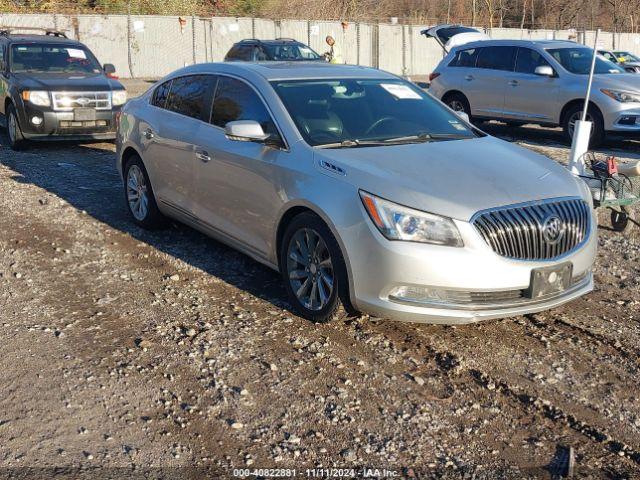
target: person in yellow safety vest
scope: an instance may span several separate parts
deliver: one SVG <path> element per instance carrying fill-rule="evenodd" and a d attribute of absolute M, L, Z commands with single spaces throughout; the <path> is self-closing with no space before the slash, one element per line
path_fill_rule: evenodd
<path fill-rule="evenodd" d="M 335 39 L 331 36 L 326 36 L 326 42 L 329 46 L 330 50 L 324 54 L 325 58 L 331 63 L 336 64 L 345 64 L 343 59 L 342 54 L 340 47 L 336 44 Z"/>

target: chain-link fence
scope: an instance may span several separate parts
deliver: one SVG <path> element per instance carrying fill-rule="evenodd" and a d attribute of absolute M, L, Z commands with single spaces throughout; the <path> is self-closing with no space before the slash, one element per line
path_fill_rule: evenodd
<path fill-rule="evenodd" d="M 101 15 L 61 14 L 56 12 L 47 14 L 28 14 L 0 13 L 0 26 L 51 28 L 64 31 L 69 37 L 77 39 L 88 45 L 102 62 L 115 64 L 119 74 L 124 78 L 159 78 L 178 68 L 194 63 L 221 61 L 234 43 L 246 38 L 292 38 L 308 44 L 321 54 L 329 48 L 324 42 L 327 35 L 333 36 L 342 47 L 346 63 L 376 67 L 404 76 L 428 75 L 443 57 L 443 51 L 434 41 L 419 34 L 426 26 L 380 23 L 297 20 L 273 20 L 261 18 L 245 18 L 189 15 L 175 16 L 126 15 L 110 14 Z M 497 28 L 486 31 L 491 37 L 540 40 L 573 40 L 592 45 L 594 32 L 570 30 L 536 30 Z M 640 35 L 625 33 L 614 34 L 603 32 L 600 37 L 600 48 L 617 48 L 640 54 Z"/>

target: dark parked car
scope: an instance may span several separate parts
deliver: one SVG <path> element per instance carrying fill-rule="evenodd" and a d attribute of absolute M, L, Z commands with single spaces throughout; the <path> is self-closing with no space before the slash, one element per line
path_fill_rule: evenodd
<path fill-rule="evenodd" d="M 248 61 L 252 62 L 265 61 L 322 61 L 325 59 L 308 46 L 293 39 L 280 38 L 273 40 L 245 39 L 233 45 L 225 57 L 224 61 Z"/>
<path fill-rule="evenodd" d="M 13 34 L 9 28 L 0 27 L 0 113 L 4 118 L 11 147 L 15 150 L 23 148 L 28 140 L 82 140 L 86 139 L 107 140 L 115 138 L 116 116 L 127 99 L 126 91 L 123 85 L 113 77 L 116 68 L 110 64 L 101 65 L 91 51 L 81 43 L 67 38 L 64 33 L 44 29 L 41 34 Z"/>

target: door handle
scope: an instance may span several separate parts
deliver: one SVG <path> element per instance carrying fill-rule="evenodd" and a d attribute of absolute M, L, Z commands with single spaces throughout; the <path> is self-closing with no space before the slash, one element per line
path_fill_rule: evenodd
<path fill-rule="evenodd" d="M 512 80 L 508 82 L 508 86 L 509 85 L 514 87 L 519 85 L 519 82 L 516 80 Z"/>
<path fill-rule="evenodd" d="M 149 140 L 153 139 L 156 136 L 151 128 L 147 128 L 144 132 L 144 137 Z"/>
<path fill-rule="evenodd" d="M 472 75 L 467 75 L 465 78 L 466 81 L 470 81 L 474 80 L 474 76 Z"/>
<path fill-rule="evenodd" d="M 208 163 L 212 159 L 208 152 L 200 150 L 196 150 L 195 154 L 196 158 L 205 163 Z"/>

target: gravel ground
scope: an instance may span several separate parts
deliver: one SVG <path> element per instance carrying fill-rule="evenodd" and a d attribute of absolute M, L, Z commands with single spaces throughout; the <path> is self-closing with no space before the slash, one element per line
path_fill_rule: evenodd
<path fill-rule="evenodd" d="M 290 313 L 278 275 L 229 248 L 179 224 L 151 234 L 135 227 L 127 217 L 111 144 L 39 144 L 20 154 L 8 149 L 2 133 L 0 152 L 0 363 L 0 477 L 9 478 L 230 478 L 234 468 L 296 468 L 298 477 L 325 478 L 330 473 L 362 479 L 364 467 L 390 470 L 405 478 L 558 478 L 573 471 L 575 478 L 630 478 L 640 476 L 640 401 L 638 397 L 640 338 L 640 237 L 637 225 L 623 235 L 601 228 L 595 292 L 570 304 L 549 312 L 461 327 L 418 325 L 364 317 L 316 326 Z M 511 130 L 494 123 L 486 129 L 506 139 L 523 138 L 522 145 L 566 161 L 567 149 L 558 143 L 560 132 L 529 128 Z M 608 148 L 623 158 L 640 158 L 640 143 L 614 141 Z M 344 472 L 309 472 L 307 468 L 347 468 Z"/>

